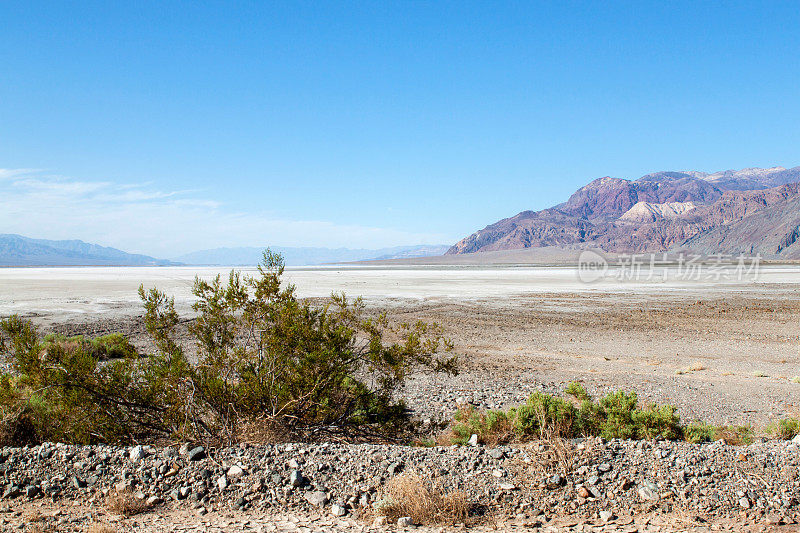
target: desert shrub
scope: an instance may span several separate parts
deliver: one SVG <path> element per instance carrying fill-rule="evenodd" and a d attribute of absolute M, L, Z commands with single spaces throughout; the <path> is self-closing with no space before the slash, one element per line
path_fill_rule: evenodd
<path fill-rule="evenodd" d="M 176 410 L 175 387 L 157 374 L 166 362 L 164 358 L 141 359 L 132 354 L 102 365 L 98 353 L 87 348 L 88 344 L 80 342 L 40 341 L 33 325 L 14 316 L 0 322 L 3 337 L 2 350 L 12 363 L 13 373 L 0 376 L 0 409 L 3 419 L 2 438 L 9 444 L 33 443 L 45 440 L 78 443 L 109 442 L 131 440 L 155 434 L 166 435 L 173 433 Z"/>
<path fill-rule="evenodd" d="M 335 434 L 346 437 L 396 438 L 410 429 L 408 410 L 393 394 L 412 370 L 455 372 L 456 358 L 443 354 L 453 347 L 438 325 L 421 322 L 392 325 L 386 315 L 368 316 L 361 300 L 349 301 L 342 295 L 333 295 L 326 305 L 314 307 L 297 299 L 292 285 L 282 285 L 283 260 L 267 251 L 257 277 L 243 276 L 233 271 L 224 285 L 219 276 L 211 282 L 194 280 L 197 318 L 190 329 L 196 344 L 198 364 L 190 364 L 174 335 L 179 319 L 172 299 L 155 289 L 138 289 L 145 308 L 145 325 L 157 347 L 157 353 L 142 358 L 120 334 L 95 339 L 52 337 L 41 340 L 31 323 L 14 316 L 0 322 L 0 350 L 12 364 L 13 375 L 0 376 L 0 413 L 3 423 L 2 434 L 10 443 L 49 440 L 79 443 L 143 441 L 177 436 L 227 444 L 247 435 L 276 435 L 311 438 Z"/>
<path fill-rule="evenodd" d="M 748 425 L 740 425 L 738 426 L 720 426 L 717 435 L 717 439 L 724 439 L 727 444 L 736 445 L 743 445 L 752 444 L 754 437 L 754 432 L 752 426 Z"/>
<path fill-rule="evenodd" d="M 513 411 L 506 412 L 501 410 L 479 411 L 471 407 L 460 409 L 456 414 L 450 442 L 454 444 L 465 445 L 473 434 L 477 435 L 479 443 L 491 445 L 503 444 L 514 440 L 515 434 L 515 429 L 514 425 L 515 415 Z"/>
<path fill-rule="evenodd" d="M 194 293 L 198 300 L 194 307 L 199 316 L 190 329 L 197 342 L 199 361 L 190 376 L 197 398 L 206 408 L 203 427 L 212 435 L 222 433 L 234 438 L 239 420 L 257 420 L 308 436 L 340 431 L 389 435 L 399 432 L 408 419 L 405 404 L 394 399 L 394 392 L 412 369 L 455 372 L 455 357 L 438 355 L 450 350 L 452 346 L 438 325 L 421 322 L 392 325 L 385 314 L 369 317 L 361 300 L 348 301 L 343 295 L 334 294 L 325 306 L 314 307 L 297 299 L 294 287 L 280 283 L 284 268 L 282 258 L 267 251 L 256 278 L 231 272 L 226 285 L 218 277 L 210 282 L 195 280 Z M 175 349 L 170 337 L 175 321 L 173 304 L 157 291 L 140 290 L 148 311 L 145 318 L 148 329 L 166 349 Z M 165 321 L 173 325 L 164 328 Z"/>
<path fill-rule="evenodd" d="M 103 361 L 113 359 L 128 357 L 134 357 L 138 355 L 136 348 L 130 342 L 125 336 L 119 333 L 114 333 L 94 338 L 88 338 L 82 335 L 68 337 L 61 335 L 50 334 L 44 337 L 44 347 L 46 351 L 52 345 L 71 345 L 78 344 L 93 357 Z"/>
<path fill-rule="evenodd" d="M 637 427 L 634 419 L 634 415 L 638 402 L 637 396 L 635 392 L 627 393 L 623 391 L 617 391 L 606 396 L 600 399 L 600 407 L 603 418 L 600 432 L 603 437 L 609 439 L 615 438 L 628 439 L 635 438 L 637 434 Z"/>
<path fill-rule="evenodd" d="M 565 394 L 574 398 L 579 401 L 584 401 L 592 399 L 583 385 L 576 381 L 574 381 L 569 383 L 565 390 Z"/>
<path fill-rule="evenodd" d="M 650 404 L 645 409 L 634 411 L 633 420 L 636 427 L 636 434 L 639 438 L 650 439 L 661 438 L 669 440 L 676 440 L 682 437 L 683 431 L 681 426 L 679 417 L 676 413 L 676 408 L 671 405 L 666 405 L 658 406 L 654 404 Z"/>
<path fill-rule="evenodd" d="M 554 436 L 571 436 L 574 431 L 574 423 L 577 411 L 574 405 L 564 399 L 537 392 L 534 392 L 529 398 L 525 405 L 517 409 L 516 428 L 519 435 L 526 438 L 534 437 L 538 438 Z"/>
<path fill-rule="evenodd" d="M 715 440 L 718 427 L 701 421 L 695 421 L 684 428 L 684 435 L 686 440 L 691 443 L 696 443 L 709 442 Z"/>
<path fill-rule="evenodd" d="M 778 438 L 785 440 L 790 440 L 800 433 L 800 420 L 795 418 L 786 418 L 778 421 L 778 423 L 773 427 L 769 428 L 771 433 L 772 433 Z"/>
<path fill-rule="evenodd" d="M 129 490 L 119 492 L 115 491 L 110 492 L 107 497 L 107 508 L 111 513 L 125 517 L 128 517 L 143 513 L 150 509 L 145 499 L 138 497 Z"/>
<path fill-rule="evenodd" d="M 532 394 L 524 406 L 506 411 L 479 412 L 473 409 L 459 411 L 452 425 L 454 437 L 450 441 L 457 444 L 464 444 L 472 434 L 477 434 L 480 442 L 508 442 L 514 440 L 548 439 L 587 436 L 601 436 L 605 438 L 640 439 L 651 439 L 660 438 L 674 440 L 683 437 L 683 428 L 674 406 L 650 404 L 643 409 L 639 407 L 636 393 L 620 391 L 611 393 L 595 402 L 580 385 L 573 383 L 567 389 L 570 395 L 581 401 L 579 406 L 569 400 L 538 392 Z M 513 433 L 508 432 L 509 424 L 513 424 Z"/>
<path fill-rule="evenodd" d="M 404 473 L 389 480 L 381 492 L 381 498 L 374 506 L 376 513 L 394 521 L 401 517 L 410 517 L 415 524 L 423 525 L 444 523 L 448 524 L 463 523 L 469 519 L 472 506 L 466 493 L 459 490 L 447 492 L 440 486 L 413 473 Z"/>
<path fill-rule="evenodd" d="M 700 421 L 696 421 L 683 428 L 683 434 L 686 441 L 693 443 L 711 442 L 723 439 L 729 444 L 735 445 L 748 444 L 753 441 L 753 431 L 752 427 L 747 425 L 735 426 L 719 426 Z"/>

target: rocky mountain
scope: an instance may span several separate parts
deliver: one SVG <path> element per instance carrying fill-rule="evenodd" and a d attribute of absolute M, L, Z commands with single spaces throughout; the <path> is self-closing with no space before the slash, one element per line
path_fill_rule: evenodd
<path fill-rule="evenodd" d="M 150 266 L 175 264 L 170 262 L 143 255 L 131 254 L 117 249 L 84 242 L 79 240 L 55 240 L 33 239 L 13 234 L 0 234 L 0 266 Z"/>
<path fill-rule="evenodd" d="M 526 211 L 494 223 L 456 243 L 447 253 L 452 254 L 550 246 L 582 247 L 596 246 L 609 252 L 661 252 L 683 250 L 707 254 L 722 253 L 760 253 L 767 258 L 800 258 L 800 244 L 795 245 L 800 231 L 800 168 L 773 167 L 768 169 L 751 168 L 742 170 L 707 173 L 692 171 L 648 174 L 634 181 L 608 177 L 596 179 L 574 193 L 565 203 L 538 212 Z"/>
<path fill-rule="evenodd" d="M 271 247 L 272 251 L 282 255 L 287 265 L 316 265 L 328 263 L 338 263 L 371 260 L 379 260 L 424 257 L 443 255 L 449 248 L 445 245 L 418 245 L 376 249 L 366 249 L 298 247 Z M 257 265 L 261 261 L 265 247 L 239 247 L 235 248 L 220 248 L 197 251 L 174 258 L 178 262 L 195 265 L 210 265 L 243 266 Z"/>

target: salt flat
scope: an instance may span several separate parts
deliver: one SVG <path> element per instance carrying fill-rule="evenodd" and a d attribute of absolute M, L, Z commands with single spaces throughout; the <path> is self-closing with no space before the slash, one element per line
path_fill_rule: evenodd
<path fill-rule="evenodd" d="M 666 294 L 721 294 L 732 293 L 771 294 L 800 285 L 800 266 L 762 265 L 756 277 L 750 272 L 742 272 L 732 265 L 721 270 L 693 272 L 674 266 L 635 270 L 622 267 L 610 268 L 600 279 L 587 283 L 576 267 L 558 266 L 519 267 L 509 266 L 478 267 L 472 266 L 359 266 L 287 268 L 285 279 L 296 285 L 300 297 L 325 297 L 336 291 L 342 291 L 351 297 L 360 296 L 375 302 L 391 299 L 473 300 L 477 299 L 502 301 L 511 297 L 542 293 L 589 293 L 606 292 L 619 293 L 621 297 L 639 296 L 646 298 Z M 140 312 L 137 290 L 141 283 L 146 287 L 156 287 L 175 297 L 179 310 L 187 309 L 192 300 L 191 289 L 195 275 L 208 280 L 220 273 L 224 278 L 232 268 L 184 267 L 91 267 L 57 268 L 0 268 L 0 315 L 15 313 L 27 314 L 114 313 L 126 314 Z M 255 274 L 255 268 L 236 268 L 245 274 Z"/>

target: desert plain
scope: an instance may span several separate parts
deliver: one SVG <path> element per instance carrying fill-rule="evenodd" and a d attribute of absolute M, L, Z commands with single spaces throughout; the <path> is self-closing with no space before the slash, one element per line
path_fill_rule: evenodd
<path fill-rule="evenodd" d="M 419 319 L 441 323 L 454 342 L 462 370 L 456 377 L 415 376 L 405 393 L 422 418 L 442 416 L 454 409 L 457 400 L 489 408 L 520 404 L 533 390 L 560 391 L 571 381 L 581 381 L 591 393 L 600 394 L 615 389 L 635 390 L 644 401 L 675 404 L 684 420 L 701 419 L 718 424 L 750 424 L 760 427 L 783 416 L 800 414 L 800 385 L 791 380 L 800 374 L 800 265 L 764 264 L 745 270 L 734 264 L 690 272 L 677 264 L 635 270 L 614 265 L 600 275 L 586 276 L 570 265 L 366 265 L 288 268 L 284 277 L 301 297 L 321 300 L 335 291 L 363 298 L 371 311 L 385 310 L 398 322 Z M 175 297 L 178 312 L 190 319 L 193 277 L 226 276 L 234 267 L 157 267 L 151 268 L 90 267 L 84 268 L 0 268 L 0 316 L 16 313 L 34 320 L 45 331 L 98 334 L 122 330 L 144 349 L 148 346 L 141 323 L 142 308 L 137 295 L 138 286 L 156 287 Z M 254 273 L 254 268 L 238 268 L 243 274 Z"/>
<path fill-rule="evenodd" d="M 299 296 L 321 302 L 334 291 L 362 297 L 370 311 L 387 311 L 394 321 L 438 321 L 453 340 L 462 365 L 458 376 L 415 375 L 401 392 L 420 420 L 449 420 L 459 403 L 494 409 L 522 404 L 534 390 L 560 394 L 570 381 L 579 381 L 596 397 L 618 388 L 638 392 L 641 401 L 674 404 L 684 422 L 699 419 L 718 424 L 749 424 L 759 429 L 783 417 L 800 415 L 800 333 L 800 265 L 767 263 L 743 272 L 736 265 L 690 273 L 673 264 L 633 270 L 622 265 L 611 266 L 599 276 L 588 276 L 573 265 L 476 264 L 390 264 L 288 268 L 284 280 L 295 285 Z M 513 471 L 517 458 L 530 452 L 509 448 L 490 457 L 484 473 L 481 451 L 427 452 L 396 448 L 340 449 L 329 460 L 352 462 L 353 471 L 344 470 L 340 481 L 331 478 L 327 486 L 351 490 L 358 484 L 357 460 L 373 456 L 371 473 L 396 463 L 433 469 L 448 483 L 474 485 L 476 490 L 503 502 L 503 490 L 523 491 L 530 504 L 514 498 L 508 516 L 482 522 L 478 528 L 566 531 L 762 530 L 768 526 L 783 530 L 793 513 L 770 513 L 769 509 L 794 507 L 790 492 L 770 503 L 748 488 L 748 483 L 777 481 L 779 488 L 763 488 L 765 494 L 778 494 L 796 480 L 796 450 L 769 443 L 741 453 L 734 447 L 687 446 L 676 444 L 611 444 L 580 454 L 587 470 L 556 491 L 542 480 L 527 487 Z M 137 288 L 155 286 L 175 297 L 177 311 L 190 320 L 194 277 L 226 276 L 232 268 L 180 267 L 138 268 L 0 268 L 0 315 L 19 314 L 33 320 L 45 332 L 98 335 L 120 330 L 144 351 L 152 349 L 144 332 Z M 312 513 L 295 508 L 282 512 L 195 506 L 196 513 L 181 504 L 177 501 L 130 519 L 111 515 L 99 499 L 90 497 L 70 507 L 55 501 L 37 500 L 0 506 L 0 524 L 16 527 L 32 517 L 80 531 L 100 521 L 114 531 L 289 531 L 386 529 L 352 513 L 340 518 L 324 508 Z M 213 466 L 223 474 L 230 464 L 256 465 L 261 455 L 274 455 L 276 464 L 297 456 L 297 448 L 220 450 L 235 457 Z M 628 483 L 621 475 L 641 477 L 632 490 L 645 509 L 624 515 L 628 495 L 616 501 L 611 486 Z M 670 489 L 675 501 L 647 501 L 647 478 L 662 486 L 696 488 Z M 572 493 L 590 485 L 593 470 L 610 491 L 583 498 Z M 311 446 L 306 462 L 333 452 Z M 113 453 L 101 450 L 81 461 L 80 467 Z M 516 480 L 514 486 L 494 477 L 499 472 Z M 747 462 L 753 454 L 753 474 L 741 473 Z M 55 452 L 83 458 L 86 450 Z M 604 507 L 614 510 L 615 516 L 598 514 Z M 465 471 L 448 463 L 472 465 Z M 714 521 L 703 513 L 719 513 Z"/>

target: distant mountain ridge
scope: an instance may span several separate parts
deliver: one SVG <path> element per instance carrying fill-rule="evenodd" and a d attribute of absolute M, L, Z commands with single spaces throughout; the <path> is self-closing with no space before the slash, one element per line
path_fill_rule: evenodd
<path fill-rule="evenodd" d="M 293 266 L 316 265 L 331 263 L 339 263 L 370 260 L 380 260 L 443 255 L 448 249 L 448 245 L 415 245 L 376 249 L 355 249 L 341 248 L 337 249 L 306 247 L 269 247 L 273 251 L 282 255 L 287 265 Z M 174 260 L 185 264 L 196 265 L 251 266 L 260 263 L 265 247 L 240 247 L 236 248 L 219 248 L 194 252 L 175 257 Z"/>
<path fill-rule="evenodd" d="M 599 178 L 580 188 L 564 203 L 537 212 L 527 211 L 497 222 L 461 240 L 447 251 L 452 254 L 551 246 L 595 246 L 609 252 L 655 252 L 684 250 L 707 254 L 726 253 L 758 253 L 771 258 L 800 258 L 800 244 L 794 245 L 800 234 L 800 168 L 773 167 L 768 169 L 752 168 L 711 173 L 693 171 L 661 172 L 646 175 L 634 181 L 609 177 Z"/>
<path fill-rule="evenodd" d="M 161 266 L 175 264 L 171 262 L 144 255 L 128 253 L 117 249 L 84 242 L 79 240 L 56 240 L 34 239 L 14 234 L 0 234 L 0 266 Z"/>

